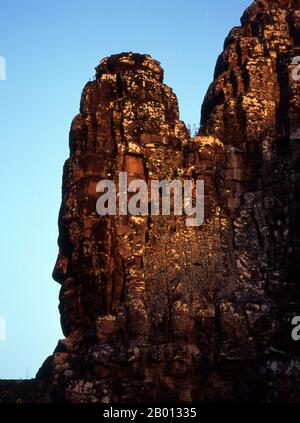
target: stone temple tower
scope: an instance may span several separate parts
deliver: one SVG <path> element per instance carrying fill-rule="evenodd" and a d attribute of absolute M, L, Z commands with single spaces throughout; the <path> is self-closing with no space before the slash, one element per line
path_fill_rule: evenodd
<path fill-rule="evenodd" d="M 163 72 L 159 63 L 147 55 L 124 53 L 104 59 L 96 69 L 96 78 L 84 87 L 79 113 L 73 120 L 70 133 L 70 156 L 64 167 L 62 203 L 59 219 L 59 253 L 53 276 L 61 284 L 60 305 L 61 320 L 65 338 L 59 342 L 52 356 L 48 358 L 37 375 L 37 382 L 44 401 L 93 402 L 191 402 L 223 400 L 300 401 L 300 347 L 291 337 L 291 319 L 300 314 L 299 266 L 300 248 L 300 170 L 299 166 L 300 84 L 293 76 L 293 59 L 300 55 L 300 2 L 288 0 L 256 0 L 244 13 L 240 26 L 230 32 L 217 63 L 213 83 L 209 88 L 202 109 L 201 127 L 198 135 L 192 139 L 184 123 L 180 121 L 176 96 L 163 82 Z M 118 184 L 119 172 L 127 172 L 128 180 L 205 180 L 205 223 L 199 227 L 186 227 L 185 216 L 98 216 L 96 209 L 98 181 L 109 179 Z"/>

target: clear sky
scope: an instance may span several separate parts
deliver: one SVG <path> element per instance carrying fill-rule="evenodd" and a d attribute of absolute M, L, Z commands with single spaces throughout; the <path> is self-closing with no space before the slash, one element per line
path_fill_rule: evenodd
<path fill-rule="evenodd" d="M 125 51 L 147 53 L 161 62 L 165 72 L 165 81 L 178 96 L 182 120 L 191 125 L 198 124 L 203 97 L 212 79 L 216 59 L 222 48 L 225 37 L 232 27 L 239 25 L 239 17 L 252 0 L 149 0 L 113 0 L 1 0 L 0 53 L 6 60 L 6 81 L 0 81 L 0 152 L 1 158 L 0 175 L 1 199 L 0 218 L 1 232 L 0 255 L 0 314 L 6 321 L 6 341 L 0 341 L 0 378 L 20 378 L 33 377 L 43 361 L 54 349 L 59 338 L 63 337 L 59 325 L 58 300 L 59 286 L 50 278 L 57 254 L 57 219 L 60 203 L 62 165 L 68 154 L 68 132 L 72 118 L 78 111 L 81 92 L 85 83 L 94 76 L 94 68 L 102 57 Z"/>

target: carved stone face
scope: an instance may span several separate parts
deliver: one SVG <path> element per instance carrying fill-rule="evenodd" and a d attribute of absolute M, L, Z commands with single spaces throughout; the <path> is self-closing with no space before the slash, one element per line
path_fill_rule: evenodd
<path fill-rule="evenodd" d="M 59 253 L 53 273 L 53 278 L 62 285 L 60 296 L 60 304 L 61 322 L 64 333 L 67 337 L 72 332 L 81 329 L 85 331 L 92 326 L 96 315 L 106 306 L 102 300 L 106 297 L 101 284 L 103 279 L 102 270 L 106 265 L 105 236 L 107 218 L 100 219 L 96 212 L 96 202 L 97 198 L 96 187 L 97 181 L 106 176 L 103 160 L 99 160 L 98 156 L 86 154 L 79 156 L 71 156 L 66 163 L 64 170 L 63 200 L 59 218 L 60 233 L 58 242 L 59 246 Z"/>
<path fill-rule="evenodd" d="M 183 151 L 189 140 L 189 134 L 184 124 L 179 119 L 177 100 L 171 89 L 162 84 L 162 71 L 158 63 L 146 56 L 129 54 L 105 59 L 97 69 L 97 80 L 87 84 L 83 92 L 80 111 L 71 124 L 70 145 L 71 154 L 64 167 L 62 203 L 59 220 L 59 254 L 53 273 L 54 279 L 62 285 L 59 306 L 64 334 L 69 337 L 74 333 L 90 331 L 101 333 L 99 326 L 103 325 L 103 331 L 107 332 L 107 321 L 113 321 L 102 316 L 118 315 L 120 308 L 126 309 L 127 329 L 133 337 L 143 337 L 150 331 L 145 304 L 145 283 L 146 245 L 151 237 L 156 238 L 149 227 L 150 221 L 147 217 L 136 219 L 130 216 L 113 216 L 101 217 L 97 214 L 96 205 L 99 195 L 96 190 L 97 183 L 103 179 L 111 179 L 118 185 L 119 172 L 127 172 L 129 182 L 135 179 L 150 180 L 172 180 L 182 173 L 185 160 Z M 169 224 L 165 219 L 163 231 L 168 231 Z"/>

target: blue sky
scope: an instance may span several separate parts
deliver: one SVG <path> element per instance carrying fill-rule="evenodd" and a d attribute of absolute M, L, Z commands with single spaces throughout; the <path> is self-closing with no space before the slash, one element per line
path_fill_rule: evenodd
<path fill-rule="evenodd" d="M 202 0 L 153 0 L 146 2 L 135 0 L 120 1 L 84 0 L 1 0 L 0 55 L 7 60 L 7 80 L 0 82 L 0 152 L 1 156 L 0 177 L 1 202 L 0 213 L 1 236 L 0 251 L 0 314 L 6 321 L 6 341 L 0 341 L 0 379 L 33 377 L 45 358 L 51 354 L 62 335 L 59 322 L 58 299 L 59 286 L 50 278 L 57 253 L 57 218 L 60 204 L 62 165 L 68 154 L 68 134 L 71 120 L 78 111 L 81 92 L 85 83 L 94 76 L 94 68 L 102 57 L 125 51 L 147 53 L 161 62 L 165 72 L 165 81 L 178 96 L 182 119 L 188 124 L 198 124 L 203 97 L 212 79 L 216 60 L 223 47 L 224 38 L 232 27 L 239 25 L 239 17 L 252 0 L 231 0 L 210 2 Z"/>

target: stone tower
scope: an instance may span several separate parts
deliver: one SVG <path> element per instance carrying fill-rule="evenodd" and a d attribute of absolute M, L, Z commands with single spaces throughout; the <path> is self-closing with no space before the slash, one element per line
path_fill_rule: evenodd
<path fill-rule="evenodd" d="M 163 82 L 163 73 L 160 64 L 147 55 L 124 53 L 104 59 L 96 69 L 96 79 L 84 87 L 79 115 L 73 121 L 70 134 L 70 156 L 64 168 L 62 205 L 59 220 L 59 254 L 53 277 L 61 284 L 60 307 L 62 325 L 65 336 L 40 370 L 37 379 L 46 401 L 91 402 L 209 401 L 222 400 L 300 401 L 300 362 L 299 347 L 291 338 L 293 316 L 300 315 L 299 269 L 300 257 L 300 129 L 300 85 L 294 77 L 294 58 L 300 55 L 300 2 L 288 0 L 257 0 L 245 11 L 240 26 L 230 32 L 216 66 L 214 80 L 207 93 L 202 109 L 201 130 L 193 140 L 179 117 L 176 95 Z M 117 182 L 121 171 L 127 171 L 130 180 L 201 179 L 205 181 L 205 224 L 196 228 L 186 228 L 184 216 L 119 216 L 101 217 L 96 213 L 97 183 L 104 178 Z"/>

